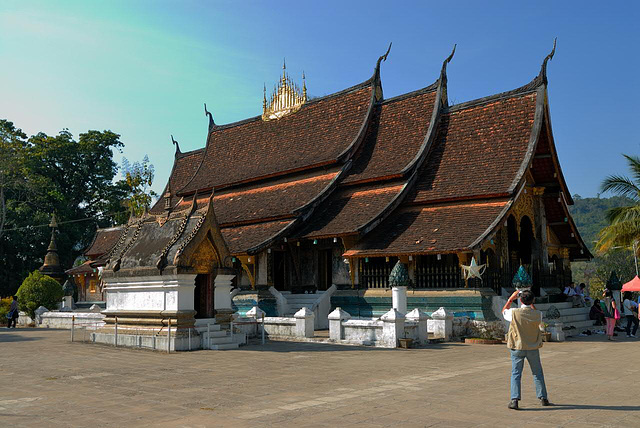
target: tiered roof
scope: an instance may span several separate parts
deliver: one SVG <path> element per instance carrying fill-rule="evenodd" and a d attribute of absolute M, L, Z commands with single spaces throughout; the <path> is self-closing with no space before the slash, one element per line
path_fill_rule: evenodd
<path fill-rule="evenodd" d="M 446 68 L 453 54 L 445 60 L 438 80 L 426 88 L 387 100 L 383 98 L 379 64 L 387 58 L 380 56 L 371 79 L 343 91 L 296 105 L 296 110 L 277 119 L 265 120 L 261 116 L 228 125 L 216 125 L 211 115 L 207 145 L 202 149 L 186 153 L 177 150 L 172 173 L 162 198 L 150 212 L 154 216 L 183 210 L 195 200 L 198 208 L 208 205 L 205 200 L 214 190 L 213 205 L 221 233 L 232 255 L 254 254 L 283 239 L 313 239 L 355 235 L 357 244 L 345 254 L 354 256 L 451 252 L 477 248 L 495 231 L 524 186 L 527 170 L 537 185 L 546 187 L 544 199 L 550 226 L 563 244 L 572 248 L 572 258 L 589 255 L 566 209 L 566 205 L 572 203 L 559 167 L 551 133 L 546 92 L 546 65 L 552 54 L 545 58 L 540 74 L 528 84 L 515 90 L 454 106 L 448 106 Z M 159 249 L 171 234 L 142 228 L 139 233 L 151 236 L 138 244 Z"/>

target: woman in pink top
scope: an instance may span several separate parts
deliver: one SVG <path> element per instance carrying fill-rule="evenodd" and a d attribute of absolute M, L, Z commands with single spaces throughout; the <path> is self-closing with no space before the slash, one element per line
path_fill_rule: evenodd
<path fill-rule="evenodd" d="M 603 295 L 604 299 L 603 306 L 603 310 L 605 315 L 606 321 L 606 333 L 608 337 L 608 340 L 614 340 L 614 329 L 616 322 L 615 317 L 616 303 L 612 293 L 610 289 L 605 289 Z"/>

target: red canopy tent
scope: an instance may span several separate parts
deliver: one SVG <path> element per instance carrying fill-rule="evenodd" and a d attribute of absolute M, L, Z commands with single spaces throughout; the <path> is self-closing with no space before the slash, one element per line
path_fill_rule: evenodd
<path fill-rule="evenodd" d="M 622 290 L 623 292 L 628 291 L 640 291 L 640 278 L 636 275 L 632 280 L 628 282 L 623 285 Z"/>

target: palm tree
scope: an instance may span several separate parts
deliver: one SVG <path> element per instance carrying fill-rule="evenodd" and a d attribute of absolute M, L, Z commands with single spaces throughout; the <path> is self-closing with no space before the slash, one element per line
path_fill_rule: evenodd
<path fill-rule="evenodd" d="M 607 177 L 602 183 L 601 188 L 603 192 L 611 191 L 615 194 L 626 197 L 633 201 L 633 205 L 622 207 L 612 208 L 607 212 L 606 217 L 609 225 L 602 229 L 599 234 L 599 238 L 596 245 L 599 252 L 605 252 L 614 247 L 634 247 L 640 239 L 640 158 L 636 156 L 623 155 L 626 159 L 632 174 L 632 179 L 621 175 L 612 175 Z"/>

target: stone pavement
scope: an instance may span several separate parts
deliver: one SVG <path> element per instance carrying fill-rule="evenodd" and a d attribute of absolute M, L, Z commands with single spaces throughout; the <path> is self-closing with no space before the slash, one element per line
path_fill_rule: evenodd
<path fill-rule="evenodd" d="M 510 361 L 503 345 L 467 345 L 456 343 L 432 345 L 425 349 L 390 350 L 308 343 L 272 342 L 264 346 L 253 345 L 232 351 L 205 351 L 171 354 L 69 342 L 69 331 L 37 329 L 0 329 L 0 427 L 123 427 L 128 426 L 195 427 L 380 426 L 496 427 L 607 426 L 640 427 L 640 405 L 638 381 L 640 374 L 640 341 L 621 337 L 619 342 L 609 343 L 598 337 L 579 338 L 565 343 L 548 343 L 541 351 L 551 401 L 557 406 L 546 408 L 538 407 L 528 366 L 523 377 L 523 411 L 508 410 Z"/>

